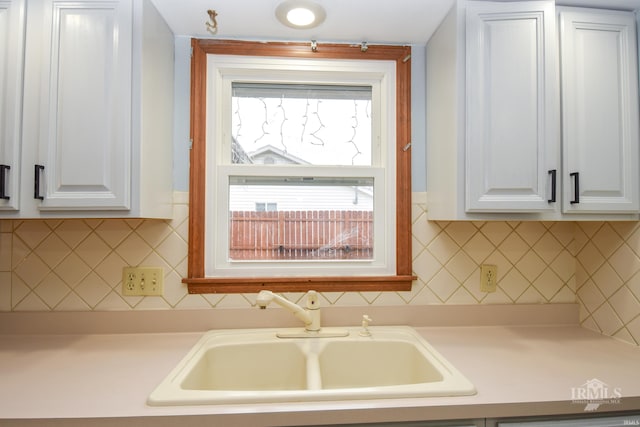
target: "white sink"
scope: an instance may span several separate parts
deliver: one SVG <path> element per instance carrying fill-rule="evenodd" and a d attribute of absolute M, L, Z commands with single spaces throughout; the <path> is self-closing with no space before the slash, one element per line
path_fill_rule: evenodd
<path fill-rule="evenodd" d="M 325 345 L 319 357 L 322 386 L 325 389 L 348 388 L 373 387 L 436 383 L 444 381 L 446 373 L 441 373 L 436 363 L 432 363 L 424 352 L 412 342 L 384 339 L 367 341 L 362 340 L 334 341 Z"/>
<path fill-rule="evenodd" d="M 306 356 L 295 342 L 260 342 L 253 343 L 222 345 L 216 345 L 206 348 L 193 359 L 195 363 L 190 364 L 181 383 L 181 387 L 186 390 L 303 390 L 307 388 L 306 371 Z"/>
<path fill-rule="evenodd" d="M 346 328 L 350 334 L 346 337 L 326 338 L 279 338 L 275 335 L 283 329 L 223 330 L 207 332 L 182 360 L 151 394 L 148 399 L 149 405 L 176 405 L 330 400 L 475 395 L 475 387 L 412 328 L 401 326 L 388 327 L 370 327 L 371 337 L 359 336 L 360 328 Z"/>

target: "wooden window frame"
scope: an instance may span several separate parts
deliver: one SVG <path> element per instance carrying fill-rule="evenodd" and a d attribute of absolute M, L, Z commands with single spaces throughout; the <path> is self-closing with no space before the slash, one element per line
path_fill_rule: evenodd
<path fill-rule="evenodd" d="M 408 291 L 416 278 L 412 273 L 411 203 L 411 63 L 411 46 L 369 45 L 365 51 L 360 45 L 336 44 L 318 44 L 315 50 L 307 43 L 271 42 L 267 43 L 232 40 L 192 39 L 191 86 L 191 133 L 189 210 L 188 277 L 181 280 L 188 285 L 188 292 L 192 294 L 207 293 L 251 293 L 266 289 L 278 292 L 331 291 Z M 321 276 L 299 277 L 205 277 L 205 273 L 206 125 L 206 102 L 207 54 L 300 58 L 380 60 L 395 61 L 396 69 L 396 274 L 387 276 Z"/>

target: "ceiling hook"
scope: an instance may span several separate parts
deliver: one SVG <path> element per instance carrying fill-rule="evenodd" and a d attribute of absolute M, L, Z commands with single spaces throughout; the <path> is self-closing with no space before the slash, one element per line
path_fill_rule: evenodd
<path fill-rule="evenodd" d="M 317 42 L 316 40 L 312 40 L 311 43 L 311 50 L 312 52 L 316 52 L 318 51 L 318 47 Z"/>
<path fill-rule="evenodd" d="M 206 10 L 210 20 L 211 21 L 205 22 L 206 30 L 213 35 L 217 34 L 218 28 L 216 17 L 218 15 L 216 11 L 212 9 Z"/>
<path fill-rule="evenodd" d="M 361 52 L 367 52 L 368 48 L 367 43 L 366 41 L 362 41 L 360 47 Z"/>

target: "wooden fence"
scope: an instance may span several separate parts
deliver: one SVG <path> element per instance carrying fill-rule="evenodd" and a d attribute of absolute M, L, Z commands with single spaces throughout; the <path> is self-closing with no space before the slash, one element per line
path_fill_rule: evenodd
<path fill-rule="evenodd" d="M 230 259 L 235 260 L 296 260 L 329 259 L 335 260 L 350 259 L 371 259 L 373 255 L 373 212 L 324 210 L 322 211 L 278 211 L 272 212 L 232 211 L 230 227 Z"/>

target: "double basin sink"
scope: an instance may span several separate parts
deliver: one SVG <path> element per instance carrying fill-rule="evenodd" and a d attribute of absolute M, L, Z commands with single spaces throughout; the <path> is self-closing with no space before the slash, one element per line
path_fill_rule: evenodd
<path fill-rule="evenodd" d="M 360 336 L 360 328 L 345 328 L 345 337 L 278 338 L 283 329 L 221 330 L 207 332 L 151 394 L 148 399 L 149 405 L 175 405 L 278 402 L 422 397 L 468 395 L 475 394 L 475 387 L 412 328 L 401 326 L 371 327 L 369 336 Z"/>

